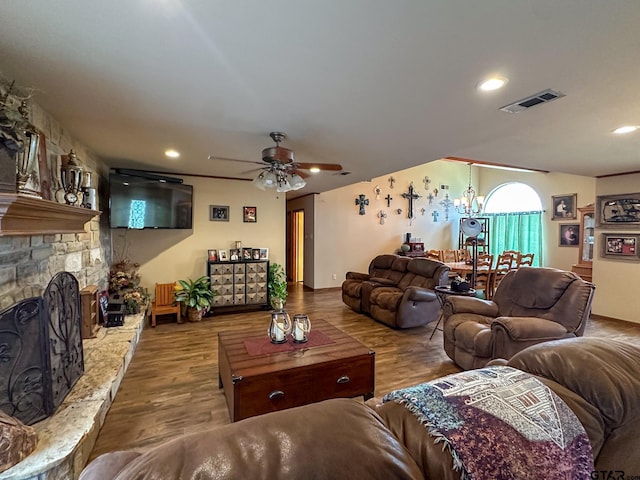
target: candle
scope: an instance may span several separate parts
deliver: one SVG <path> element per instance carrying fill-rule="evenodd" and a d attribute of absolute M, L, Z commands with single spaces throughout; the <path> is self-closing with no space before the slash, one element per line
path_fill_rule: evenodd
<path fill-rule="evenodd" d="M 296 322 L 294 326 L 294 331 L 293 336 L 294 334 L 294 340 L 299 341 L 303 341 L 304 339 L 304 331 L 301 326 L 300 323 Z"/>
<path fill-rule="evenodd" d="M 283 323 L 277 322 L 275 322 L 275 337 L 276 341 L 283 341 L 285 337 L 284 327 Z"/>

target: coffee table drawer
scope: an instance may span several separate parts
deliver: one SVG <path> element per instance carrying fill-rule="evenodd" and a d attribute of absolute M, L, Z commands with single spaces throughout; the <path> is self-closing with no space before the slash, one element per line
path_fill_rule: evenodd
<path fill-rule="evenodd" d="M 353 397 L 363 395 L 366 397 L 374 392 L 374 365 L 375 355 L 372 353 L 367 355 L 325 365 L 321 368 L 317 369 L 313 382 L 314 397 L 316 401 L 332 398 L 345 397 Z"/>
<path fill-rule="evenodd" d="M 233 386 L 235 399 L 233 421 L 270 412 L 303 405 L 313 401 L 311 388 L 312 382 L 311 370 L 301 370 L 297 371 L 285 371 L 275 374 L 246 377 L 236 382 Z"/>

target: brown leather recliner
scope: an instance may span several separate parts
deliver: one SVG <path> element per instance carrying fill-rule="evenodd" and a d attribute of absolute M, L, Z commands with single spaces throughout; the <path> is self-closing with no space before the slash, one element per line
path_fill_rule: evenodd
<path fill-rule="evenodd" d="M 507 359 L 531 345 L 552 340 L 575 337 L 583 334 L 590 312 L 595 286 L 571 272 L 549 268 L 523 267 L 507 274 L 500 283 L 491 301 L 472 297 L 448 296 L 444 304 L 444 349 L 448 356 L 463 369 L 480 368 L 492 359 L 501 358 Z"/>

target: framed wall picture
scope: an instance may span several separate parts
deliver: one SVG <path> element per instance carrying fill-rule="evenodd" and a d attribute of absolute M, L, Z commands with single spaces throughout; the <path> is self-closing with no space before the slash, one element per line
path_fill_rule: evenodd
<path fill-rule="evenodd" d="M 559 246 L 579 246 L 580 242 L 580 224 L 560 224 L 559 229 Z"/>
<path fill-rule="evenodd" d="M 602 233 L 602 257 L 607 258 L 612 258 L 630 261 L 640 261 L 640 252 L 639 248 L 640 242 L 640 234 L 634 234 Z"/>
<path fill-rule="evenodd" d="M 209 205 L 209 220 L 213 222 L 229 222 L 229 205 Z"/>
<path fill-rule="evenodd" d="M 553 209 L 552 220 L 558 220 L 577 219 L 577 194 L 571 194 L 552 196 Z"/>
<path fill-rule="evenodd" d="M 218 261 L 228 261 L 229 259 L 227 255 L 227 251 L 223 249 L 219 249 L 218 252 Z"/>
<path fill-rule="evenodd" d="M 243 209 L 243 222 L 248 223 L 256 223 L 257 221 L 257 207 L 253 206 L 244 206 Z"/>
<path fill-rule="evenodd" d="M 218 250 L 216 249 L 212 249 L 208 250 L 208 261 L 211 262 L 215 262 L 219 261 Z"/>
<path fill-rule="evenodd" d="M 637 227 L 631 229 L 640 229 L 640 193 L 631 193 L 629 194 L 609 195 L 597 196 L 596 209 L 596 227 L 615 227 L 626 228 Z"/>

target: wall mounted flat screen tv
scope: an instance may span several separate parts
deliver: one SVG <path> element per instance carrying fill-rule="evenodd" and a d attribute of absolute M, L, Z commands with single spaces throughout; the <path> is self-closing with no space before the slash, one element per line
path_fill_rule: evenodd
<path fill-rule="evenodd" d="M 142 173 L 133 175 L 113 172 L 109 176 L 110 184 L 110 228 L 149 229 L 192 229 L 192 209 L 193 189 L 192 185 L 185 185 L 178 179 Z"/>

